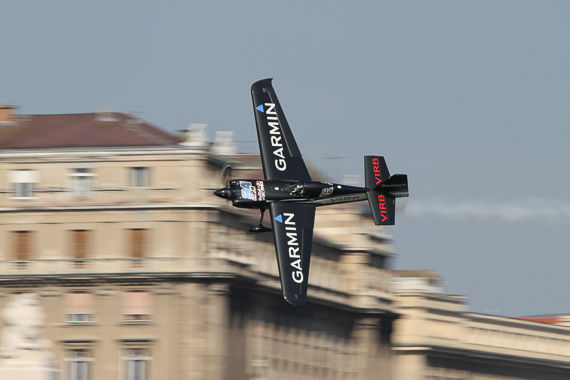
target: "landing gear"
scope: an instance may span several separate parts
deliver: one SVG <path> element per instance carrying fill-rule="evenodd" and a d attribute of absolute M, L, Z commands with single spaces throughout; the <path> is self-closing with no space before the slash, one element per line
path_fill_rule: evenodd
<path fill-rule="evenodd" d="M 267 227 L 263 226 L 263 224 L 264 211 L 265 213 L 266 209 L 260 209 L 260 217 L 259 224 L 256 226 L 249 229 L 250 232 L 253 233 L 259 233 L 272 231 L 272 229 Z"/>
<path fill-rule="evenodd" d="M 251 228 L 248 230 L 252 233 L 257 233 L 268 232 L 272 231 L 272 229 L 264 226 L 262 225 L 258 225 L 256 226 Z"/>

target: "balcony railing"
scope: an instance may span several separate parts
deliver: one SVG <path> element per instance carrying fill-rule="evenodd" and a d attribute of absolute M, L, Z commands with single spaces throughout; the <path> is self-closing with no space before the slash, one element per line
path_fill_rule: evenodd
<path fill-rule="evenodd" d="M 568 328 L 560 326 L 518 320 L 512 318 L 491 316 L 466 313 L 459 313 L 452 317 L 438 318 L 433 315 L 418 314 L 412 319 L 402 319 L 402 331 L 416 332 L 418 333 L 397 334 L 394 338 L 395 348 L 400 351 L 423 349 L 428 347 L 432 350 L 454 350 L 458 352 L 469 352 L 488 355 L 505 355 L 522 358 L 518 360 L 547 360 L 560 363 L 565 367 L 569 367 L 570 347 L 570 338 Z"/>
<path fill-rule="evenodd" d="M 205 272 L 238 272 L 242 270 L 240 266 L 230 260 L 217 258 L 193 258 L 160 257 L 156 258 L 108 258 L 75 260 L 77 259 L 48 259 L 24 261 L 20 260 L 0 260 L 0 276 L 28 276 L 76 274 L 110 274 L 133 273 L 166 273 Z"/>

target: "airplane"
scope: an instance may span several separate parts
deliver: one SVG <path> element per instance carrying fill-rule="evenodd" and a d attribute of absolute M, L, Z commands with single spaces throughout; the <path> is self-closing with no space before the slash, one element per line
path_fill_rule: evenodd
<path fill-rule="evenodd" d="M 254 233 L 273 231 L 283 296 L 288 303 L 295 306 L 306 306 L 309 269 L 316 207 L 335 204 L 368 200 L 375 225 L 393 225 L 395 221 L 395 199 L 408 196 L 408 188 L 407 175 L 397 174 L 390 176 L 384 157 L 380 156 L 364 156 L 365 188 L 312 180 L 303 159 L 272 85 L 272 79 L 265 79 L 254 83 L 251 88 L 254 113 L 264 176 L 264 180 L 252 179 L 233 179 L 228 182 L 227 187 L 214 191 L 215 195 L 232 201 L 232 205 L 239 208 L 260 209 L 259 224 L 249 230 Z M 263 226 L 263 216 L 268 208 L 270 212 L 272 228 Z"/>

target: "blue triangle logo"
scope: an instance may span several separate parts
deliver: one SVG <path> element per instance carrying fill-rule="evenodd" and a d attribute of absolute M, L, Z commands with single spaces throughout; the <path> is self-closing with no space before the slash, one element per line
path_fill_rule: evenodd
<path fill-rule="evenodd" d="M 258 105 L 260 106 L 256 107 L 257 110 L 263 113 L 264 113 L 264 110 L 263 105 Z"/>
<path fill-rule="evenodd" d="M 281 214 L 276 217 L 274 219 L 281 223 L 282 223 L 282 216 Z"/>

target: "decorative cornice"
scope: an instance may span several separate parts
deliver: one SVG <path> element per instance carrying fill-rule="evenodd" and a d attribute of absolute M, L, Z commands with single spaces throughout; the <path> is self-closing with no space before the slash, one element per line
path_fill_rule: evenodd
<path fill-rule="evenodd" d="M 435 345 L 405 344 L 393 343 L 392 348 L 397 353 L 407 353 L 422 354 L 428 356 L 435 356 L 446 355 L 458 357 L 466 359 L 471 359 L 475 358 L 502 362 L 507 363 L 521 363 L 530 365 L 553 368 L 570 369 L 570 362 L 547 359 L 539 359 L 535 357 L 504 354 L 493 352 L 487 352 L 482 350 L 464 349 L 460 348 Z"/>

